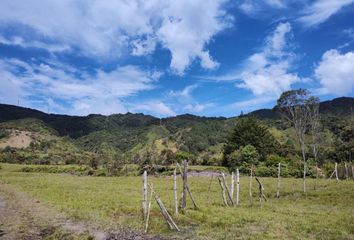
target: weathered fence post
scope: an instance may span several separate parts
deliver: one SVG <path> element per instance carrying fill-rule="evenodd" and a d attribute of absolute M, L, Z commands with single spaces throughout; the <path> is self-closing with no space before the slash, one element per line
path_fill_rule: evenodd
<path fill-rule="evenodd" d="M 143 176 L 143 198 L 142 202 L 143 212 L 143 219 L 146 220 L 147 214 L 147 173 L 148 172 L 144 171 Z"/>
<path fill-rule="evenodd" d="M 181 174 L 181 175 L 183 182 L 183 189 L 182 196 L 180 200 L 180 206 L 181 208 L 185 209 L 186 207 L 186 192 L 188 193 L 190 197 L 195 209 L 198 209 L 198 207 L 194 198 L 188 186 L 187 180 L 188 164 L 188 163 L 185 159 L 184 162 L 184 169 L 183 171 L 178 163 L 177 162 L 177 167 L 178 167 Z M 185 201 L 185 207 L 183 208 L 183 199 L 185 198 L 184 203 Z"/>
<path fill-rule="evenodd" d="M 354 180 L 354 166 L 352 166 L 352 176 Z"/>
<path fill-rule="evenodd" d="M 276 197 L 279 198 L 280 194 L 280 177 L 281 165 L 282 164 L 278 163 L 278 175 L 277 186 L 277 190 Z"/>
<path fill-rule="evenodd" d="M 253 170 L 251 165 L 250 174 L 250 178 L 249 189 L 250 203 L 251 205 L 253 203 L 252 192 L 252 178 Z"/>
<path fill-rule="evenodd" d="M 262 184 L 258 178 L 256 176 L 255 178 L 259 185 L 259 199 L 261 203 L 262 197 L 266 202 L 267 200 L 267 199 L 264 193 L 264 188 Z"/>
<path fill-rule="evenodd" d="M 240 205 L 239 204 L 239 198 L 240 182 L 239 170 L 237 167 L 236 174 L 236 206 Z"/>
<path fill-rule="evenodd" d="M 171 230 L 174 229 L 178 230 L 176 231 L 180 231 L 180 230 L 170 215 L 167 210 L 164 206 L 161 200 L 155 192 L 155 200 L 159 207 L 160 207 L 162 214 L 163 215 Z"/>
<path fill-rule="evenodd" d="M 347 162 L 345 162 L 345 176 L 347 180 L 349 176 L 349 172 Z"/>
<path fill-rule="evenodd" d="M 183 194 L 181 208 L 183 208 L 185 211 L 186 205 L 187 189 L 188 185 L 187 184 L 187 162 L 185 159 L 183 162 L 183 174 L 182 172 L 183 176 Z"/>
<path fill-rule="evenodd" d="M 228 205 L 225 193 L 225 188 L 221 177 L 219 175 L 218 180 L 221 187 L 222 192 L 222 196 L 225 206 L 229 206 Z"/>
<path fill-rule="evenodd" d="M 225 187 L 226 188 L 230 203 L 232 204 L 230 205 L 234 205 L 232 196 L 229 188 L 228 187 L 227 183 L 226 182 L 226 178 L 224 174 L 225 173 L 221 173 L 222 178 L 223 182 L 223 183 Z"/>
<path fill-rule="evenodd" d="M 338 174 L 338 164 L 336 161 L 335 166 L 335 172 L 336 180 L 339 181 Z"/>
<path fill-rule="evenodd" d="M 149 220 L 150 216 L 151 205 L 153 192 L 153 187 L 151 183 L 150 188 L 151 188 L 150 197 L 147 210 L 146 224 L 145 227 L 145 233 L 147 233 L 148 229 Z"/>
<path fill-rule="evenodd" d="M 233 200 L 234 194 L 234 176 L 235 178 L 234 173 L 233 171 L 231 174 L 231 188 L 230 186 L 231 190 L 230 188 L 231 194 L 231 196 Z"/>
<path fill-rule="evenodd" d="M 173 183 L 174 198 L 175 214 L 178 214 L 178 208 L 177 193 L 177 184 L 176 169 L 175 167 L 173 175 L 173 179 L 174 185 Z"/>
<path fill-rule="evenodd" d="M 207 203 L 209 206 L 210 202 L 210 194 L 211 186 L 214 176 L 213 172 L 209 183 L 208 190 L 207 199 Z"/>

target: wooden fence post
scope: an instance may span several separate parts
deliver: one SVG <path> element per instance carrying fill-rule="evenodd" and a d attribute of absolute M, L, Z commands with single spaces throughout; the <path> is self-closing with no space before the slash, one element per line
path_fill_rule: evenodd
<path fill-rule="evenodd" d="M 155 192 L 155 200 L 158 205 L 159 206 L 162 213 L 171 230 L 174 229 L 178 230 L 176 231 L 180 231 L 180 230 L 170 215 L 167 210 L 164 206 L 161 200 Z"/>
<path fill-rule="evenodd" d="M 339 181 L 338 174 L 338 164 L 336 161 L 335 166 L 335 172 L 336 180 Z"/>
<path fill-rule="evenodd" d="M 280 194 L 280 177 L 281 165 L 282 164 L 278 163 L 278 177 L 277 186 L 277 190 L 276 197 L 279 198 Z"/>
<path fill-rule="evenodd" d="M 181 207 L 185 210 L 186 209 L 186 205 L 187 189 L 187 162 L 185 159 L 183 162 L 183 174 L 182 172 L 183 176 L 183 194 Z"/>
<path fill-rule="evenodd" d="M 347 162 L 345 162 L 345 176 L 347 180 L 349 176 L 349 172 Z"/>
<path fill-rule="evenodd" d="M 253 170 L 251 165 L 250 174 L 250 178 L 249 189 L 250 203 L 251 205 L 253 203 L 252 192 L 252 178 Z"/>
<path fill-rule="evenodd" d="M 210 205 L 210 194 L 211 186 L 214 176 L 213 172 L 209 183 L 208 189 L 207 200 L 207 205 Z"/>
<path fill-rule="evenodd" d="M 194 198 L 191 192 L 190 191 L 187 181 L 188 164 L 187 162 L 183 163 L 186 165 L 185 170 L 186 171 L 182 170 L 182 169 L 178 163 L 177 162 L 177 167 L 178 167 L 181 174 L 181 176 L 184 184 L 186 181 L 186 185 L 185 185 L 183 185 L 183 193 L 182 191 L 182 196 L 180 200 L 180 207 L 183 208 L 182 206 L 183 204 L 183 199 L 186 194 L 185 195 L 185 190 L 186 189 L 186 190 L 190 197 L 195 209 L 198 209 L 198 207 Z M 185 179 L 184 177 L 185 175 Z M 185 186 L 187 187 L 185 188 L 184 187 L 186 187 Z"/>
<path fill-rule="evenodd" d="M 236 206 L 240 205 L 239 204 L 239 198 L 240 182 L 239 170 L 237 167 L 236 172 Z"/>
<path fill-rule="evenodd" d="M 221 173 L 222 178 L 223 182 L 223 183 L 225 187 L 226 188 L 230 203 L 232 204 L 230 205 L 234 205 L 232 196 L 230 190 L 227 185 L 226 180 L 225 174 L 223 173 Z"/>
<path fill-rule="evenodd" d="M 255 178 L 259 185 L 259 199 L 261 203 L 262 197 L 266 202 L 267 200 L 267 199 L 264 193 L 264 188 L 262 184 L 258 178 L 256 176 Z"/>
<path fill-rule="evenodd" d="M 223 203 L 224 201 L 225 206 L 229 206 L 228 205 L 225 193 L 225 188 L 221 177 L 219 175 L 218 180 L 221 187 L 222 193 Z"/>
<path fill-rule="evenodd" d="M 230 188 L 231 194 L 231 196 L 233 200 L 234 194 L 234 176 L 235 178 L 234 173 L 233 171 L 231 174 L 231 188 L 230 186 L 231 190 Z"/>
<path fill-rule="evenodd" d="M 146 220 L 147 214 L 147 173 L 148 172 L 144 171 L 143 176 L 143 198 L 142 202 L 143 212 L 143 219 Z"/>
<path fill-rule="evenodd" d="M 150 187 L 151 189 L 150 193 L 150 197 L 147 210 L 146 224 L 145 227 L 145 233 L 147 233 L 148 229 L 149 220 L 150 216 L 151 205 L 153 192 L 153 187 L 151 183 Z"/>
<path fill-rule="evenodd" d="M 173 179 L 174 185 L 173 183 L 174 198 L 175 214 L 178 214 L 178 208 L 177 193 L 177 180 L 176 173 L 176 169 L 175 167 L 173 175 Z"/>

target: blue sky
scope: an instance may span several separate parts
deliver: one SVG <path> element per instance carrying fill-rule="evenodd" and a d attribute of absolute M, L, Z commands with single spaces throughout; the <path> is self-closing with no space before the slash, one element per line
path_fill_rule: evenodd
<path fill-rule="evenodd" d="M 158 0 L 121 0 L 113 1 L 93 0 L 89 1 L 79 0 L 2 0 L 0 4 L 0 102 L 34 108 L 47 112 L 74 115 L 86 115 L 92 113 L 107 114 L 131 112 L 141 112 L 160 117 L 172 116 L 185 113 L 209 116 L 234 116 L 261 108 L 272 108 L 282 91 L 301 87 L 309 89 L 313 94 L 324 100 L 340 96 L 354 96 L 354 0 Z"/>

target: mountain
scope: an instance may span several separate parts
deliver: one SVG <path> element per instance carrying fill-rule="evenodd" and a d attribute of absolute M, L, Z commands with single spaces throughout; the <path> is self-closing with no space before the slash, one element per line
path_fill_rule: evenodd
<path fill-rule="evenodd" d="M 347 116 L 351 114 L 353 114 L 354 108 L 354 98 L 350 97 L 341 97 L 339 98 L 334 98 L 336 99 L 321 102 L 320 105 L 319 109 L 320 113 L 324 115 L 341 116 Z M 260 119 L 276 119 L 280 118 L 280 113 L 274 109 L 259 109 L 248 114 L 255 117 L 256 117 Z"/>
<path fill-rule="evenodd" d="M 107 116 L 93 114 L 86 116 L 73 116 L 54 114 L 48 114 L 37 110 L 10 105 L 0 104 L 0 148 L 6 146 L 22 146 L 23 149 L 14 151 L 17 159 L 19 152 L 22 159 L 45 159 L 52 162 L 53 156 L 59 161 L 69 162 L 73 159 L 80 159 L 77 161 L 85 161 L 96 154 L 102 155 L 106 159 L 112 159 L 121 161 L 138 163 L 149 159 L 155 162 L 165 162 L 178 155 L 187 155 L 199 164 L 213 164 L 221 158 L 222 148 L 238 118 L 210 117 L 203 117 L 187 114 L 161 119 L 149 115 L 128 113 L 124 114 L 115 114 Z M 354 106 L 354 98 L 348 97 L 342 97 L 320 103 L 320 113 L 333 119 L 327 123 L 332 125 L 328 129 L 336 131 L 336 124 L 350 115 Z M 277 128 L 276 121 L 280 118 L 280 114 L 274 109 L 261 109 L 247 114 L 259 119 L 271 128 L 273 133 L 284 138 L 282 130 Z M 11 145 L 10 142 L 16 142 L 17 145 Z M 26 141 L 25 145 L 18 144 Z"/>

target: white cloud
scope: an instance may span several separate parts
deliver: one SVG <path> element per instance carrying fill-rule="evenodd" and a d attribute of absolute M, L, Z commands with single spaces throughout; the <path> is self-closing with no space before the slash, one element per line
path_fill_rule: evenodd
<path fill-rule="evenodd" d="M 75 114 L 99 113 L 106 114 L 126 111 L 121 101 L 124 97 L 132 96 L 142 91 L 153 89 L 156 82 L 161 74 L 157 72 L 147 72 L 135 66 L 130 65 L 118 67 L 110 72 L 106 72 L 102 70 L 96 70 L 94 74 L 89 73 L 78 69 L 45 63 L 36 63 L 32 62 L 28 63 L 15 59 L 0 60 L 0 70 L 4 80 L 0 80 L 0 89 L 4 92 L 1 96 L 1 101 L 11 103 L 18 98 L 26 99 L 30 105 L 33 98 L 38 102 L 38 98 L 42 101 L 44 105 L 50 105 L 54 107 L 53 111 L 62 112 L 65 104 L 66 113 Z M 56 105 L 48 99 L 56 99 Z M 57 106 L 62 105 L 62 108 Z"/>
<path fill-rule="evenodd" d="M 229 26 L 231 17 L 223 10 L 223 5 L 226 0 L 181 0 L 177 1 L 171 0 L 162 0 L 142 1 L 138 0 L 124 1 L 102 1 L 98 0 L 86 1 L 82 0 L 70 1 L 54 0 L 50 1 L 32 0 L 23 1 L 19 0 L 5 0 L 0 2 L 0 24 L 12 26 L 13 30 L 20 38 L 30 32 L 33 39 L 28 42 L 8 41 L 8 44 L 41 47 L 45 49 L 51 48 L 56 51 L 63 50 L 58 46 L 67 46 L 73 49 L 79 49 L 81 54 L 95 57 L 116 58 L 124 54 L 129 54 L 140 56 L 153 53 L 158 44 L 170 51 L 172 57 L 170 66 L 177 74 L 183 74 L 194 60 L 200 60 L 202 68 L 211 69 L 217 67 L 217 63 L 210 55 L 207 49 L 207 45 L 217 33 Z M 48 46 L 49 41 L 53 46 Z"/>
<path fill-rule="evenodd" d="M 138 104 L 133 106 L 132 109 L 134 112 L 139 111 L 147 111 L 152 114 L 156 114 L 161 117 L 164 116 L 175 116 L 176 114 L 172 109 L 163 102 L 161 101 L 149 101 L 147 102 Z"/>
<path fill-rule="evenodd" d="M 244 113 L 250 112 L 261 108 L 266 104 L 274 101 L 274 98 L 269 96 L 261 96 L 263 97 L 259 97 L 245 100 L 236 102 L 225 107 L 228 109 L 237 109 L 241 111 L 244 111 Z"/>
<path fill-rule="evenodd" d="M 194 85 L 189 85 L 185 87 L 185 88 L 180 91 L 175 91 L 171 90 L 169 93 L 169 96 L 174 97 L 176 97 L 184 99 L 190 99 L 192 97 L 191 94 L 198 86 L 198 84 L 192 84 Z"/>
<path fill-rule="evenodd" d="M 313 26 L 318 25 L 324 22 L 328 19 L 333 15 L 340 11 L 344 7 L 354 3 L 354 0 L 317 0 L 305 8 L 302 15 L 298 20 L 302 23 L 309 27 Z"/>
<path fill-rule="evenodd" d="M 353 51 L 342 54 L 336 50 L 332 49 L 332 50 L 327 51 L 323 54 L 321 62 L 318 65 L 315 70 L 315 75 L 325 89 L 330 93 L 338 95 L 344 95 L 352 92 L 354 88 L 354 53 Z"/>
<path fill-rule="evenodd" d="M 23 48 L 34 48 L 45 49 L 48 51 L 53 53 L 58 52 L 70 51 L 71 49 L 69 45 L 52 44 L 36 41 L 25 41 L 22 37 L 16 36 L 9 39 L 5 38 L 5 37 L 0 35 L 0 44 L 9 45 L 19 46 Z"/>
<path fill-rule="evenodd" d="M 184 107 L 184 110 L 188 112 L 194 113 L 198 113 L 202 112 L 208 108 L 212 107 L 213 106 L 215 105 L 212 103 L 206 103 L 204 104 L 196 103 L 194 104 L 189 104 Z"/>
<path fill-rule="evenodd" d="M 263 11 L 270 8 L 275 9 L 283 9 L 287 7 L 287 1 L 283 0 L 265 0 L 261 1 L 257 0 L 241 0 L 237 3 L 239 3 L 239 9 L 244 13 L 248 15 L 253 16 L 259 15 L 259 12 Z"/>
<path fill-rule="evenodd" d="M 248 89 L 257 97 L 271 96 L 272 98 L 276 98 L 284 91 L 290 89 L 292 84 L 301 80 L 295 73 L 289 72 L 292 68 L 293 62 L 296 56 L 290 49 L 289 39 L 291 36 L 291 25 L 287 22 L 283 23 L 279 23 L 273 33 L 268 36 L 265 41 L 265 44 L 260 52 L 254 53 L 245 60 L 242 67 L 233 73 L 230 73 L 223 76 L 211 77 L 207 77 L 206 79 L 221 81 L 236 81 L 236 87 Z"/>

